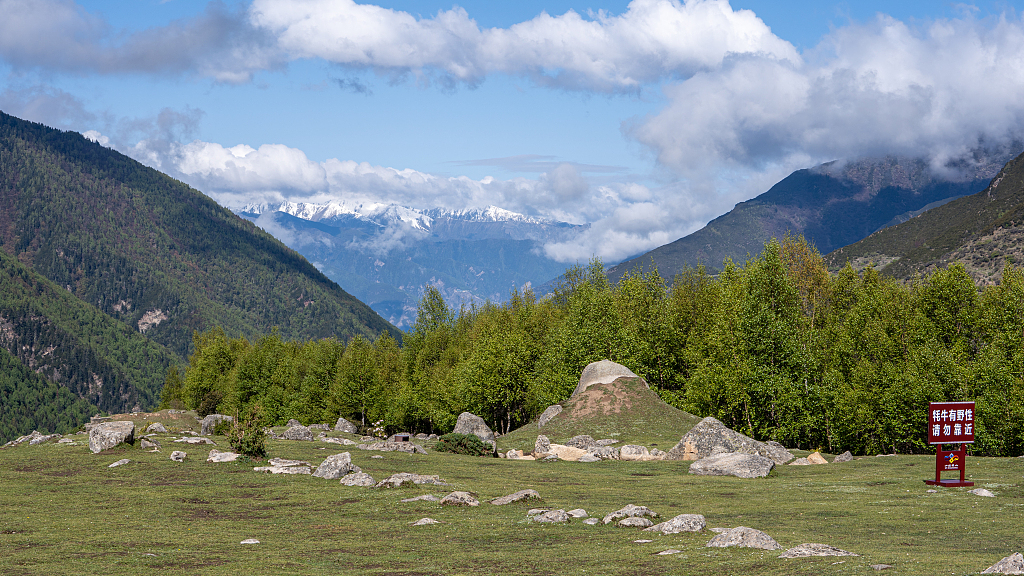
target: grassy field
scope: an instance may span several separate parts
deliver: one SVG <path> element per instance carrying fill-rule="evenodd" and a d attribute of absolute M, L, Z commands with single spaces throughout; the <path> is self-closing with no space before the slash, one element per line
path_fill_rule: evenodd
<path fill-rule="evenodd" d="M 126 445 L 97 455 L 89 453 L 85 435 L 76 447 L 53 444 L 0 448 L 0 575 L 231 574 L 644 574 L 874 574 L 869 565 L 883 563 L 895 566 L 884 574 L 975 574 L 1007 555 L 1024 549 L 1024 459 L 968 458 L 968 472 L 979 487 L 987 487 L 998 496 L 985 499 L 951 487 L 930 495 L 922 480 L 933 475 L 933 456 L 869 457 L 838 465 L 782 467 L 764 480 L 688 476 L 686 462 L 541 463 L 432 453 L 426 456 L 351 450 L 354 462 L 377 479 L 401 471 L 439 475 L 453 486 L 381 490 L 351 487 L 308 476 L 272 476 L 252 472 L 253 463 L 206 463 L 209 446 L 186 446 L 190 459 L 183 463 L 170 462 L 171 435 L 161 435 L 161 454 Z M 530 507 L 583 508 L 598 517 L 631 503 L 646 505 L 667 518 L 682 513 L 703 513 L 710 527 L 750 526 L 765 531 L 786 548 L 807 542 L 824 542 L 862 555 L 842 558 L 777 559 L 779 552 L 704 547 L 712 533 L 661 536 L 612 526 L 542 525 L 525 520 Z M 320 442 L 270 441 L 270 456 L 310 460 L 314 465 L 345 448 Z M 474 491 L 483 503 L 477 508 L 443 508 L 432 502 L 400 503 L 400 499 L 427 493 L 442 495 L 454 489 Z M 497 507 L 483 501 L 528 487 L 538 490 L 544 501 Z M 407 524 L 428 515 L 443 524 L 413 528 Z M 671 547 L 683 552 L 669 557 L 655 554 Z M 117 468 L 106 467 L 122 457 L 133 462 Z M 260 545 L 239 545 L 246 538 L 258 538 Z M 214 437 L 221 449 L 227 448 L 223 437 Z"/>

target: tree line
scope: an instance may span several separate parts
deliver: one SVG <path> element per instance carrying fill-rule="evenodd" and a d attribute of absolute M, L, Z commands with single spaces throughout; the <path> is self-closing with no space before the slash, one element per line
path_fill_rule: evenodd
<path fill-rule="evenodd" d="M 977 401 L 975 455 L 1021 455 L 1024 448 L 1024 273 L 1008 264 L 999 283 L 979 291 L 960 263 L 902 283 L 883 276 L 871 267 L 858 272 L 849 265 L 830 274 L 818 252 L 801 237 L 768 242 L 761 254 L 740 265 L 727 260 L 717 276 L 700 267 L 683 270 L 670 285 L 653 269 L 628 273 L 615 285 L 606 280 L 600 261 L 570 268 L 551 295 L 538 299 L 530 290 L 518 290 L 507 303 L 452 309 L 435 289 L 427 289 L 415 323 L 400 344 L 387 332 L 371 339 L 286 341 L 275 331 L 254 341 L 227 337 L 219 327 L 196 335 L 185 376 L 169 372 L 162 402 L 238 414 L 258 405 L 271 424 L 295 418 L 307 423 L 331 422 L 340 415 L 366 427 L 381 420 L 388 430 L 450 432 L 462 410 L 480 415 L 497 431 L 506 432 L 527 423 L 549 405 L 568 399 L 587 363 L 608 358 L 642 375 L 667 403 L 700 416 L 714 416 L 733 429 L 761 440 L 774 439 L 790 447 L 862 454 L 927 452 L 926 415 L 928 401 Z"/>

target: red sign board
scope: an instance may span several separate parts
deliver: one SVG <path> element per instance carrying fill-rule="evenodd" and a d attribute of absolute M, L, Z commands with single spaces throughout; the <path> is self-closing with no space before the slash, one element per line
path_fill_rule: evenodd
<path fill-rule="evenodd" d="M 975 402 L 937 402 L 929 404 L 928 440 L 929 444 L 973 443 L 975 434 Z"/>

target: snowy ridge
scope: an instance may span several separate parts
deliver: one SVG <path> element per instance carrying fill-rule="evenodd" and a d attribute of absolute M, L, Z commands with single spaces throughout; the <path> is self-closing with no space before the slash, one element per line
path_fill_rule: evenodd
<path fill-rule="evenodd" d="M 343 200 L 333 200 L 326 203 L 287 202 L 278 204 L 262 202 L 255 202 L 244 205 L 238 212 L 259 215 L 270 212 L 280 211 L 305 220 L 316 222 L 327 221 L 347 216 L 369 221 L 385 226 L 400 223 L 406 224 L 416 229 L 429 230 L 436 219 L 444 219 L 473 222 L 514 222 L 536 224 L 552 224 L 556 222 L 545 219 L 531 217 L 494 206 L 456 210 L 437 208 L 426 210 L 420 210 L 395 204 L 375 203 L 354 203 Z"/>

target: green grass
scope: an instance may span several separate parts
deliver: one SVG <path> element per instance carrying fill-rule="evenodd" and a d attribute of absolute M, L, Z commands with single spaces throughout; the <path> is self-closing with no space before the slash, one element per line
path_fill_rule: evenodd
<path fill-rule="evenodd" d="M 160 455 L 125 445 L 95 456 L 84 446 L 39 445 L 0 449 L 0 573 L 5 575 L 240 574 L 864 574 L 877 562 L 896 566 L 885 574 L 975 574 L 1008 554 L 1022 550 L 1023 459 L 968 458 L 968 473 L 978 485 L 996 492 L 997 498 L 980 498 L 953 487 L 930 495 L 922 480 L 934 474 L 932 456 L 867 457 L 842 465 L 783 467 L 764 480 L 690 476 L 687 462 L 542 463 L 431 453 L 427 456 L 350 450 L 354 462 L 377 479 L 401 471 L 440 475 L 453 486 L 381 490 L 350 487 L 307 476 L 272 476 L 251 472 L 252 463 L 205 463 L 208 446 L 186 446 L 190 460 L 180 464 L 167 459 L 174 445 L 164 436 Z M 631 503 L 646 505 L 667 518 L 682 513 L 703 513 L 710 527 L 748 526 L 763 530 L 787 548 L 809 541 L 829 544 L 861 554 L 857 558 L 777 559 L 779 552 L 705 548 L 711 533 L 661 536 L 607 526 L 530 524 L 525 510 L 540 505 L 569 509 L 581 507 L 597 517 Z M 544 501 L 498 507 L 443 508 L 432 502 L 399 503 L 400 499 L 424 493 L 442 494 L 457 489 L 473 491 L 483 501 L 524 488 L 536 488 Z M 318 462 L 343 448 L 318 442 L 270 441 L 269 455 Z M 427 515 L 444 524 L 412 528 L 408 524 Z M 112 469 L 106 466 L 121 457 L 133 463 Z M 655 556 L 669 547 L 684 551 L 676 556 Z M 247 537 L 261 540 L 257 547 L 238 544 Z M 652 544 L 633 543 L 638 538 L 653 538 Z"/>

